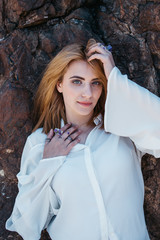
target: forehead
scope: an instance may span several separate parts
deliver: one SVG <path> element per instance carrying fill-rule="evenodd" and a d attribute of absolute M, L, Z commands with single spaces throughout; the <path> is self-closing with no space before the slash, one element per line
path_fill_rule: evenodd
<path fill-rule="evenodd" d="M 91 66 L 85 61 L 81 60 L 76 60 L 70 63 L 68 68 L 64 76 L 64 77 L 68 77 L 67 78 L 75 75 L 76 76 L 80 76 L 84 78 L 88 77 L 93 78 L 97 77 L 96 73 L 95 72 Z"/>

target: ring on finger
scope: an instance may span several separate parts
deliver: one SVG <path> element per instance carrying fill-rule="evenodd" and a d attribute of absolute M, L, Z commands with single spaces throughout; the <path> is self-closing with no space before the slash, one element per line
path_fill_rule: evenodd
<path fill-rule="evenodd" d="M 108 51 L 112 52 L 112 46 L 109 44 L 107 47 L 107 49 Z"/>
<path fill-rule="evenodd" d="M 45 142 L 50 142 L 51 140 L 51 138 L 47 138 L 46 137 Z"/>
<path fill-rule="evenodd" d="M 62 135 L 63 133 L 63 131 L 61 129 L 57 128 L 55 128 L 54 131 L 55 135 L 56 134 Z"/>
<path fill-rule="evenodd" d="M 67 139 L 71 141 L 73 141 L 72 137 L 70 136 L 68 136 Z"/>
<path fill-rule="evenodd" d="M 107 49 L 103 44 L 99 43 L 100 48 L 101 46 L 105 51 Z"/>
<path fill-rule="evenodd" d="M 100 48 L 101 47 L 105 50 L 107 50 L 111 52 L 112 50 L 112 46 L 110 44 L 106 46 L 102 45 L 104 44 L 99 43 Z"/>

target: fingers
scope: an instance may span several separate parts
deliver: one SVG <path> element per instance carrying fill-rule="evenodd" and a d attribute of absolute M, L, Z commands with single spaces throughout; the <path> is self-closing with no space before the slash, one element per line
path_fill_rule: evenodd
<path fill-rule="evenodd" d="M 106 47 L 99 43 L 98 43 L 94 45 L 93 45 L 89 50 L 87 54 L 89 57 L 89 55 L 97 53 L 102 54 L 107 54 L 107 52 L 110 56 L 111 54 L 112 53 L 108 50 L 107 49 Z"/>
<path fill-rule="evenodd" d="M 66 131 L 67 129 L 71 127 L 71 123 L 67 123 L 67 124 L 63 126 L 60 130 L 62 131 L 62 133 Z"/>
<path fill-rule="evenodd" d="M 81 133 L 81 131 L 77 129 L 79 128 L 77 126 L 73 126 L 70 124 L 66 124 L 65 126 L 60 129 L 56 128 L 54 130 L 55 135 L 53 138 L 53 130 L 50 132 L 49 133 L 46 139 L 46 142 L 55 141 L 60 142 L 65 146 L 69 146 L 67 145 L 71 143 L 70 142 L 74 141 Z"/>
<path fill-rule="evenodd" d="M 68 144 L 67 149 L 68 154 L 76 144 L 80 142 L 80 140 L 81 139 L 77 138 L 73 141 L 69 143 L 71 144 Z"/>
<path fill-rule="evenodd" d="M 87 54 L 89 63 L 92 60 L 96 59 L 100 60 L 103 64 L 105 75 L 108 80 L 110 74 L 112 70 L 115 66 L 115 64 L 112 54 L 106 47 L 99 43 L 95 44 L 89 49 L 89 50 Z M 111 47 L 110 45 L 109 47 Z"/>
<path fill-rule="evenodd" d="M 70 124 L 66 124 L 65 126 L 60 129 L 57 128 L 53 129 L 55 130 L 51 129 L 48 134 L 46 139 L 45 140 L 46 145 L 47 144 L 50 143 L 54 136 L 54 132 L 56 137 L 60 137 L 63 133 L 65 131 L 72 125 Z"/>
<path fill-rule="evenodd" d="M 47 145 L 52 139 L 54 134 L 53 129 L 51 129 L 48 134 L 46 139 L 45 142 Z"/>
<path fill-rule="evenodd" d="M 48 138 L 52 138 L 54 134 L 53 130 L 52 128 L 47 136 Z"/>
<path fill-rule="evenodd" d="M 71 139 L 74 140 L 83 132 L 80 130 L 75 131 L 77 132 L 72 133 L 69 137 L 73 138 Z"/>
<path fill-rule="evenodd" d="M 72 134 L 71 134 L 66 138 L 65 142 L 67 145 L 67 146 L 71 144 L 72 142 L 77 141 L 74 143 L 80 142 L 80 139 L 78 138 L 81 133 L 81 132 L 82 131 L 78 130 L 76 131 Z"/>
<path fill-rule="evenodd" d="M 59 129 L 58 128 L 53 130 L 54 129 L 51 129 L 47 136 L 46 141 L 46 142 L 43 153 L 43 158 L 47 158 L 54 157 L 62 155 L 63 156 L 68 155 L 68 154 L 75 145 L 79 142 L 80 142 L 80 139 L 78 138 L 81 133 L 81 131 L 75 126 L 71 126 L 71 124 L 66 124 L 63 128 Z M 55 131 L 55 136 L 54 134 Z"/>
<path fill-rule="evenodd" d="M 87 54 L 88 56 L 88 61 L 90 61 L 96 59 L 100 60 L 103 64 L 104 63 L 110 59 L 112 58 L 112 53 L 108 50 L 107 49 L 107 48 L 100 43 L 96 43 L 98 44 L 94 44 L 89 50 Z"/>
<path fill-rule="evenodd" d="M 72 127 L 67 128 L 65 132 L 62 134 L 62 138 L 65 140 L 73 133 L 76 131 L 78 131 L 78 128 L 74 126 L 70 126 Z"/>
<path fill-rule="evenodd" d="M 104 63 L 105 59 L 106 58 L 101 55 L 99 54 L 94 54 L 92 55 L 88 58 L 88 62 L 89 61 L 96 59 L 103 61 L 101 62 Z"/>
<path fill-rule="evenodd" d="M 77 138 L 79 137 L 78 136 L 82 133 L 80 132 L 82 131 L 78 130 L 78 127 L 69 125 L 69 127 L 67 126 L 63 128 L 63 132 L 64 131 L 61 135 L 62 136 L 57 136 L 58 139 L 56 139 L 62 143 L 60 144 L 63 144 L 66 148 L 71 142 L 75 142 L 73 141 L 77 140 L 75 143 L 75 144 L 81 140 Z"/>

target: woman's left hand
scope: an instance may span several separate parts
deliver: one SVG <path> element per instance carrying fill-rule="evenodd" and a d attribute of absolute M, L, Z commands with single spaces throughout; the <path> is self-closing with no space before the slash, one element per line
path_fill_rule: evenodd
<path fill-rule="evenodd" d="M 103 63 L 104 69 L 105 74 L 107 79 L 108 79 L 109 75 L 114 67 L 115 65 L 115 64 L 112 54 L 108 49 L 107 51 L 107 48 L 100 43 L 97 43 L 90 47 L 90 48 L 87 54 L 89 56 L 88 61 L 90 61 L 96 59 L 100 60 Z"/>

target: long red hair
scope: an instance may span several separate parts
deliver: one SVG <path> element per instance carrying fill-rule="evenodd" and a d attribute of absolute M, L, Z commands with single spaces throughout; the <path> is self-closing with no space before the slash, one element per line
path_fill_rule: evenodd
<path fill-rule="evenodd" d="M 65 47 L 51 60 L 46 69 L 37 91 L 34 102 L 33 118 L 35 126 L 33 130 L 34 132 L 37 128 L 42 127 L 44 132 L 47 134 L 50 130 L 52 128 L 58 127 L 59 129 L 61 126 L 61 119 L 63 119 L 65 124 L 67 123 L 64 104 L 63 98 L 62 94 L 58 92 L 57 87 L 57 83 L 63 81 L 63 77 L 68 68 L 69 65 L 72 61 L 81 60 L 87 61 L 87 53 L 88 49 L 97 42 L 93 39 L 90 39 L 87 44 L 86 49 L 83 45 L 77 44 L 70 44 Z M 104 117 L 104 106 L 106 97 L 107 87 L 106 78 L 104 72 L 102 63 L 98 60 L 92 60 L 94 61 L 88 62 L 94 70 L 98 77 L 101 81 L 102 85 L 102 93 L 94 110 L 93 118 L 101 113 Z"/>

